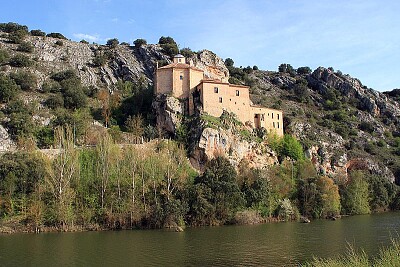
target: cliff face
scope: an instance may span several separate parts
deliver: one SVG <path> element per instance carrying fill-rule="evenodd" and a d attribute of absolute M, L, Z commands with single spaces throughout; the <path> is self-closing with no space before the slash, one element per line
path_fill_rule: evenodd
<path fill-rule="evenodd" d="M 391 181 L 400 179 L 400 164 L 398 142 L 400 135 L 400 115 L 399 94 L 396 90 L 386 93 L 381 93 L 366 87 L 357 79 L 333 70 L 321 67 L 312 72 L 304 74 L 255 70 L 246 70 L 246 79 L 235 79 L 243 84 L 250 84 L 252 103 L 284 110 L 284 132 L 295 135 L 302 143 L 307 157 L 311 159 L 319 171 L 332 176 L 345 177 L 349 170 L 362 169 L 384 176 Z M 64 70 L 73 69 L 86 87 L 105 88 L 112 92 L 117 89 L 116 83 L 120 80 L 136 83 L 142 78 L 151 85 L 157 61 L 171 62 L 159 45 L 150 44 L 137 47 L 126 45 L 118 45 L 113 48 L 103 45 L 79 43 L 67 40 L 61 40 L 48 37 L 26 36 L 25 41 L 33 45 L 33 51 L 29 53 L 18 52 L 18 45 L 8 42 L 7 33 L 0 32 L 0 49 L 5 50 L 12 57 L 18 54 L 23 54 L 35 62 L 31 67 L 13 67 L 9 64 L 3 62 L 0 72 L 6 75 L 23 70 L 33 73 L 37 78 L 35 88 L 20 95 L 26 103 L 37 102 L 39 107 L 32 114 L 34 121 L 42 125 L 50 125 L 55 116 L 43 105 L 48 96 L 43 91 L 43 84 L 47 82 L 52 74 Z M 191 141 L 192 163 L 201 169 L 205 161 L 220 153 L 225 154 L 236 167 L 244 158 L 256 167 L 265 167 L 278 163 L 276 154 L 264 145 L 245 138 L 231 128 L 206 127 L 204 123 L 195 129 L 188 129 L 197 132 Z M 154 113 L 161 118 L 163 129 L 173 135 L 185 124 L 185 103 L 167 96 L 159 96 L 153 103 Z M 205 50 L 193 54 L 188 60 L 196 67 L 204 70 L 208 77 L 229 80 L 229 72 L 222 59 L 210 51 Z M 9 151 L 16 148 L 15 142 L 10 139 L 6 126 L 0 129 L 0 152 Z M 94 95 L 89 102 L 90 108 L 99 108 Z M 6 115 L 3 119 L 3 125 L 7 125 L 9 119 Z M 100 56 L 104 57 L 102 63 L 95 62 Z M 8 105 L 2 104 L 2 110 L 6 109 Z M 238 69 L 238 73 L 244 73 L 244 69 Z"/>

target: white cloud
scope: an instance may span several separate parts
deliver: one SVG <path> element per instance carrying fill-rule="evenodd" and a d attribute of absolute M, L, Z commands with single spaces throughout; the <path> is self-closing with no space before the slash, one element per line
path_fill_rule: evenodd
<path fill-rule="evenodd" d="M 80 33 L 74 33 L 73 36 L 77 39 L 83 39 L 90 42 L 96 42 L 100 40 L 99 35 L 97 34 L 92 35 Z"/>

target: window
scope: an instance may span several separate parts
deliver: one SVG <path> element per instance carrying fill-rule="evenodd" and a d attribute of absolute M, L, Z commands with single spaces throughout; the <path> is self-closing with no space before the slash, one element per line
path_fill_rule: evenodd
<path fill-rule="evenodd" d="M 274 118 L 274 114 L 272 112 L 272 120 Z"/>
<path fill-rule="evenodd" d="M 277 127 L 279 130 L 279 122 L 277 122 Z"/>
<path fill-rule="evenodd" d="M 214 93 L 218 93 L 219 90 L 218 87 L 214 87 Z"/>
<path fill-rule="evenodd" d="M 273 128 L 275 128 L 275 122 L 273 122 Z"/>
<path fill-rule="evenodd" d="M 180 80 L 183 80 L 183 75 L 180 75 Z"/>
<path fill-rule="evenodd" d="M 278 113 L 277 116 L 278 121 L 280 116 Z M 278 127 L 279 129 L 279 126 Z"/>
<path fill-rule="evenodd" d="M 239 90 L 236 90 L 236 96 L 239 96 L 240 94 Z"/>
<path fill-rule="evenodd" d="M 222 103 L 222 97 L 219 97 L 219 103 Z"/>
<path fill-rule="evenodd" d="M 262 114 L 261 117 L 261 121 L 264 121 L 264 114 Z"/>

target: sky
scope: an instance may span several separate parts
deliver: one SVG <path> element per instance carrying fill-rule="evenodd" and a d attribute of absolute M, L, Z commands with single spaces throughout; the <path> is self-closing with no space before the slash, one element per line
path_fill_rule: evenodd
<path fill-rule="evenodd" d="M 47 33 L 60 32 L 69 39 L 77 41 L 84 39 L 88 41 L 103 44 L 109 39 L 116 38 L 121 42 L 132 42 L 139 38 L 146 39 L 148 43 L 157 43 L 161 36 L 172 36 L 181 48 L 188 47 L 195 51 L 209 49 L 224 59 L 232 58 L 237 66 L 252 66 L 257 65 L 260 69 L 276 71 L 281 63 L 291 64 L 295 68 L 306 66 L 314 69 L 320 66 L 334 68 L 361 80 L 364 85 L 379 91 L 387 91 L 400 87 L 400 1 L 396 0 L 232 0 L 210 0 L 206 1 L 178 0 L 50 0 L 14 0 L 1 3 L 0 22 L 14 22 L 25 25 L 32 29 L 39 29 Z"/>

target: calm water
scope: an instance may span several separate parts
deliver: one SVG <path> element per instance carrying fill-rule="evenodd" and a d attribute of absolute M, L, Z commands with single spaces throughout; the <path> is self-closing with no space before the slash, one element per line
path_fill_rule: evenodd
<path fill-rule="evenodd" d="M 391 237 L 398 237 L 400 228 L 400 213 L 386 213 L 377 215 L 354 216 L 335 221 L 315 221 L 310 224 L 292 223 L 280 223 L 251 226 L 233 226 L 194 228 L 180 233 L 161 230 L 142 230 L 110 232 L 61 233 L 0 235 L 0 266 L 285 266 L 295 266 L 315 256 L 320 257 L 331 257 L 344 253 L 349 243 L 362 248 L 370 255 L 377 255 L 380 246 L 390 244 Z"/>

